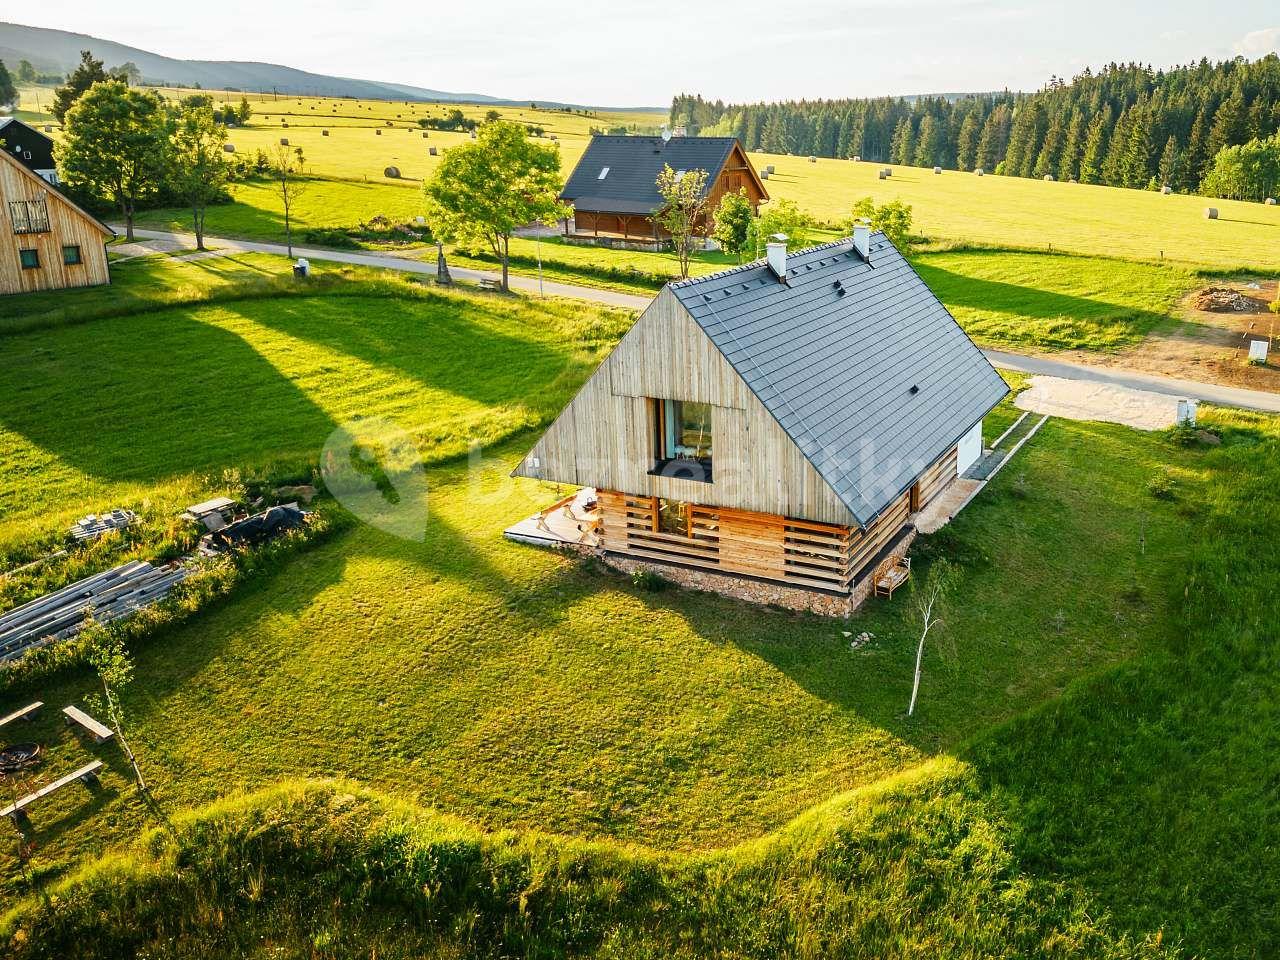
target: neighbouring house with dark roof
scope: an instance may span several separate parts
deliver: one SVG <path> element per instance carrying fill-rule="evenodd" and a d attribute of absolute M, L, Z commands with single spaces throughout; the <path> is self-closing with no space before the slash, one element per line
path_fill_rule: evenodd
<path fill-rule="evenodd" d="M 108 284 L 110 279 L 105 243 L 115 232 L 75 203 L 8 149 L 0 150 L 0 295 L 63 288 Z"/>
<path fill-rule="evenodd" d="M 591 549 L 622 570 L 651 569 L 691 586 L 767 603 L 834 614 L 850 613 L 892 572 L 910 572 L 905 556 L 915 532 L 913 521 L 983 456 L 983 419 L 1008 392 L 1004 381 L 891 242 L 861 226 L 850 239 L 788 254 L 784 243 L 771 243 L 768 260 L 666 286 L 514 471 L 512 475 L 587 488 L 507 532 L 514 539 Z"/>
<path fill-rule="evenodd" d="M 0 117 L 0 143 L 3 143 L 3 150 L 43 179 L 52 184 L 58 184 L 59 180 L 53 153 L 53 140 L 33 127 L 12 117 Z"/>
<path fill-rule="evenodd" d="M 595 135 L 572 173 L 560 197 L 574 206 L 574 215 L 565 221 L 565 235 L 572 239 L 613 245 L 652 248 L 664 245 L 670 238 L 652 219 L 663 203 L 655 185 L 665 164 L 678 172 L 699 169 L 707 171 L 707 210 L 714 210 L 724 193 L 745 189 L 754 209 L 769 197 L 757 172 L 753 169 L 740 142 L 734 137 L 647 137 Z M 713 226 L 710 216 L 706 216 L 698 231 L 705 236 Z"/>

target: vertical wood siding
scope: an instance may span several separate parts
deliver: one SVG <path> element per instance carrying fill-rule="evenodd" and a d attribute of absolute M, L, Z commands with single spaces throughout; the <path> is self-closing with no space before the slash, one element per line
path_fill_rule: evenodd
<path fill-rule="evenodd" d="M 0 162 L 0 295 L 61 288 L 99 285 L 110 282 L 105 246 L 105 236 L 97 223 L 78 209 L 53 188 L 6 155 Z M 44 199 L 48 214 L 49 228 L 47 232 L 15 233 L 9 202 Z M 20 249 L 36 249 L 39 256 L 39 267 L 32 269 L 21 268 Z M 63 246 L 80 246 L 81 264 L 67 266 L 63 261 Z"/>

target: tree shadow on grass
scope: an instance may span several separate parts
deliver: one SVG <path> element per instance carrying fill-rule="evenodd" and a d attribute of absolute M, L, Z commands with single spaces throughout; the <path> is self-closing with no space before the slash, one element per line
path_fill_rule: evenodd
<path fill-rule="evenodd" d="M 0 390 L 8 398 L 0 408 L 0 425 L 90 476 L 106 480 L 151 481 L 188 472 L 260 463 L 284 456 L 312 455 L 336 425 L 299 387 L 237 335 L 194 318 L 194 308 L 179 309 L 9 339 L 4 344 L 12 362 L 0 371 Z"/>
<path fill-rule="evenodd" d="M 1072 325 L 1098 326 L 1105 329 L 1117 344 L 1138 340 L 1166 318 L 1166 313 L 998 281 L 967 276 L 926 262 L 916 261 L 913 266 L 937 297 L 950 308 L 968 308 L 986 315 L 1013 314 L 1017 318 L 1047 321 L 1066 321 Z M 1056 336 L 1051 328 L 1047 331 L 1010 329 L 1002 332 L 1008 339 L 1016 341 L 1035 340 L 1066 347 L 1090 346 L 1086 335 Z"/>
<path fill-rule="evenodd" d="M 248 320 L 375 366 L 396 371 L 427 387 L 443 391 L 492 407 L 544 396 L 546 385 L 573 376 L 578 383 L 590 372 L 575 361 L 572 345 L 552 346 L 547 339 L 514 330 L 514 307 L 506 310 L 479 299 L 427 298 L 416 300 L 349 298 L 341 300 L 280 300 L 268 311 L 237 311 Z M 547 414 L 554 412 L 545 401 L 538 406 Z"/>

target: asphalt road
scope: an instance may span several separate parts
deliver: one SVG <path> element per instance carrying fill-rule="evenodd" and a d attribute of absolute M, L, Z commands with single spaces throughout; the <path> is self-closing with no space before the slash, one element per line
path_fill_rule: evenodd
<path fill-rule="evenodd" d="M 1106 367 L 986 349 L 985 355 L 998 367 L 1021 372 L 1104 383 L 1199 400 L 1225 406 L 1280 413 L 1280 394 L 1157 375 L 1114 367 Z M 509 281 L 512 289 L 531 294 L 580 299 L 622 308 L 643 310 L 653 298 L 549 280 L 541 284 L 537 278 L 512 275 Z M 335 262 L 430 275 L 435 273 L 435 263 L 387 254 L 358 251 L 334 251 L 294 245 L 294 256 L 311 260 Z M 236 240 L 206 235 L 206 243 L 222 249 L 284 255 L 287 251 L 283 244 Z M 140 239 L 169 240 L 188 248 L 195 247 L 194 235 L 135 228 L 135 236 Z M 453 279 L 474 283 L 499 277 L 498 273 L 450 266 Z"/>

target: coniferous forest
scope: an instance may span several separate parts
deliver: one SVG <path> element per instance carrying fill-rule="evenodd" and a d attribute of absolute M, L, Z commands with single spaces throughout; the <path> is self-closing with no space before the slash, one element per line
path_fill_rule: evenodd
<path fill-rule="evenodd" d="M 1038 92 L 977 94 L 955 97 L 881 98 L 730 104 L 682 94 L 672 99 L 671 122 L 685 125 L 690 134 L 739 136 L 748 150 L 843 158 L 860 157 L 867 161 L 985 172 L 1138 188 L 1170 187 L 1181 192 L 1200 191 L 1223 149 L 1276 137 L 1280 129 L 1280 58 L 1273 54 L 1259 60 L 1207 61 L 1160 71 L 1140 64 L 1111 64 L 1097 73 L 1087 69 L 1069 82 L 1055 76 Z M 1264 182 L 1244 190 L 1244 194 L 1261 193 L 1275 184 Z"/>

